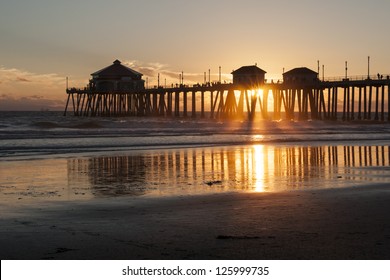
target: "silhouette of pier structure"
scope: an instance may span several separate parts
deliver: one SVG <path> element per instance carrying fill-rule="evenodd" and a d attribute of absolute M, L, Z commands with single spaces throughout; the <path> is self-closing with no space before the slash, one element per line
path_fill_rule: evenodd
<path fill-rule="evenodd" d="M 293 69 L 283 74 L 283 81 L 273 82 L 267 82 L 263 76 L 266 72 L 256 66 L 245 66 L 233 72 L 233 83 L 223 83 L 219 82 L 190 85 L 181 84 L 169 87 L 158 86 L 148 89 L 144 87 L 144 82 L 141 78 L 142 74 L 124 66 L 117 60 L 112 65 L 92 74 L 93 78 L 88 86 L 82 89 L 72 88 L 67 88 L 68 96 L 64 114 L 65 116 L 70 105 L 75 116 L 147 116 L 203 118 L 248 119 L 252 120 L 256 117 L 275 120 L 283 119 L 314 120 L 365 120 L 390 121 L 390 77 L 371 76 L 352 78 L 347 77 L 332 81 L 318 79 L 318 73 L 304 67 Z"/>

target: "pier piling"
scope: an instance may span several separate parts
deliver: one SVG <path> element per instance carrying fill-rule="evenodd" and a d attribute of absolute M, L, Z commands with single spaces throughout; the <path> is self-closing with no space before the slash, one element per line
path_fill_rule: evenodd
<path fill-rule="evenodd" d="M 211 118 L 240 119 L 246 118 L 251 120 L 258 118 L 279 120 L 284 119 L 290 120 L 296 118 L 300 120 L 315 119 L 335 120 L 340 119 L 344 121 L 363 120 L 390 121 L 390 91 L 390 79 L 379 79 L 351 80 L 346 79 L 339 81 L 318 81 L 306 85 L 279 83 L 265 83 L 256 88 L 239 86 L 234 84 L 209 83 L 202 85 L 186 86 L 182 85 L 169 88 L 161 87 L 123 91 L 98 91 L 91 89 L 79 89 L 73 88 L 67 89 L 67 99 L 64 112 L 65 116 L 70 110 L 76 116 L 144 116 L 205 118 L 207 116 Z M 339 97 L 339 90 L 343 90 Z"/>

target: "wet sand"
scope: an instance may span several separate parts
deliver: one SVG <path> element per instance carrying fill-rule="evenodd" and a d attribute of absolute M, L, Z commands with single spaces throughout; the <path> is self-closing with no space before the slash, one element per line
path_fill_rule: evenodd
<path fill-rule="evenodd" d="M 321 145 L 317 146 L 287 144 L 166 149 L 146 151 L 132 151 L 119 155 L 108 154 L 59 158 L 52 157 L 30 160 L 0 161 L 0 259 L 390 259 L 390 167 L 390 151 L 387 144 L 365 145 Z"/>
<path fill-rule="evenodd" d="M 335 189 L 295 191 L 272 193 L 226 193 L 203 195 L 160 198 L 122 197 L 55 203 L 46 202 L 39 205 L 2 209 L 0 224 L 0 259 L 390 259 L 390 190 L 386 183 L 368 186 Z"/>

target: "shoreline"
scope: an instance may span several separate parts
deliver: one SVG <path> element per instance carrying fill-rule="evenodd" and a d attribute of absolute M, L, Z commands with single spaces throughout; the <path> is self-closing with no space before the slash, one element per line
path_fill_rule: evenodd
<path fill-rule="evenodd" d="M 0 253 L 1 259 L 390 259 L 390 223 L 388 219 L 390 208 L 390 192 L 385 184 L 371 186 L 309 191 L 296 191 L 273 193 L 231 193 L 175 197 L 160 199 L 140 199 L 144 201 L 124 197 L 78 202 L 70 202 L 35 209 L 27 208 L 25 213 L 19 208 L 20 216 L 1 218 Z"/>
<path fill-rule="evenodd" d="M 24 116 L 16 115 L 3 120 L 4 125 L 0 125 L 0 131 L 3 135 L 0 140 L 1 147 L 0 156 L 4 160 L 21 160 L 31 158 L 64 157 L 106 153 L 118 153 L 129 150 L 143 150 L 193 147 L 194 146 L 203 147 L 265 144 L 264 145 L 292 144 L 297 145 L 311 143 L 321 144 L 334 142 L 343 143 L 350 143 L 373 142 L 388 143 L 390 132 L 388 122 L 368 124 L 364 121 L 355 123 L 345 122 L 331 122 L 323 120 L 301 121 L 278 120 L 280 121 L 260 120 L 251 122 L 246 120 L 238 121 L 231 121 L 211 119 L 195 119 L 189 118 L 177 119 L 155 118 L 65 118 L 56 114 L 33 114 Z M 18 122 L 14 122 L 17 117 Z"/>

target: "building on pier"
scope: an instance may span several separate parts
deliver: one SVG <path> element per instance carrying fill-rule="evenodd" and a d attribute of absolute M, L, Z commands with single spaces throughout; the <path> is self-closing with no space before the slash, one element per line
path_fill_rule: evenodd
<path fill-rule="evenodd" d="M 264 84 L 266 71 L 263 70 L 255 65 L 252 65 L 248 66 L 244 66 L 236 70 L 231 73 L 233 76 L 233 83 L 234 85 L 246 87 L 251 88 L 256 88 Z"/>
<path fill-rule="evenodd" d="M 102 91 L 120 91 L 137 90 L 144 89 L 144 80 L 142 80 L 142 74 L 136 71 L 121 64 L 120 60 L 115 60 L 112 65 L 104 68 L 91 74 L 92 78 L 90 81 L 89 86 L 91 90 Z"/>
<path fill-rule="evenodd" d="M 318 82 L 319 82 L 318 75 L 318 73 L 306 67 L 298 67 L 300 68 L 295 68 L 283 73 L 283 79 L 284 83 L 288 84 L 292 84 L 292 83 L 301 85 L 304 84 L 312 84 Z"/>

